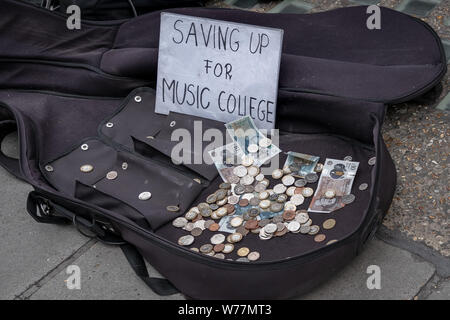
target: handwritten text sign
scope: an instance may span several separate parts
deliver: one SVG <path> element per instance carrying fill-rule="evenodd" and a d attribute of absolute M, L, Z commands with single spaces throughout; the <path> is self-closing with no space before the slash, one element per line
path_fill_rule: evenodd
<path fill-rule="evenodd" d="M 278 82 L 283 30 L 228 22 L 168 13 L 161 13 L 156 108 L 156 113 L 167 114 L 171 111 L 228 122 L 249 114 L 259 128 L 269 129 L 274 128 Z"/>

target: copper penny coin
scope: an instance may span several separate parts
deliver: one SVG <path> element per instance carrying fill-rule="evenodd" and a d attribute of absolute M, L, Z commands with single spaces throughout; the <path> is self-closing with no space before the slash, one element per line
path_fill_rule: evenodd
<path fill-rule="evenodd" d="M 258 228 L 258 221 L 256 220 L 248 220 L 245 224 L 245 228 L 249 230 L 255 229 Z"/>
<path fill-rule="evenodd" d="M 218 225 L 220 224 L 214 223 L 213 224 L 212 223 L 208 229 L 209 229 L 209 230 L 214 232 L 219 230 L 220 226 Z"/>
<path fill-rule="evenodd" d="M 225 244 L 221 243 L 220 244 L 216 244 L 213 249 L 215 251 L 213 252 L 219 253 L 217 252 L 222 252 L 225 246 Z"/>
<path fill-rule="evenodd" d="M 287 221 L 293 220 L 295 217 L 296 216 L 295 211 L 289 210 L 285 210 L 282 215 L 283 219 Z"/>
<path fill-rule="evenodd" d="M 302 194 L 303 188 L 304 187 L 297 187 L 296 189 L 295 187 L 294 194 Z"/>
<path fill-rule="evenodd" d="M 235 209 L 234 205 L 230 204 L 227 204 L 224 206 L 227 211 L 228 214 L 230 214 L 234 212 L 235 210 Z"/>
<path fill-rule="evenodd" d="M 242 199 L 238 202 L 239 206 L 244 207 L 248 206 L 249 202 L 247 199 Z"/>
<path fill-rule="evenodd" d="M 325 240 L 326 238 L 327 237 L 323 234 L 319 234 L 315 236 L 314 239 L 315 242 L 321 242 Z"/>

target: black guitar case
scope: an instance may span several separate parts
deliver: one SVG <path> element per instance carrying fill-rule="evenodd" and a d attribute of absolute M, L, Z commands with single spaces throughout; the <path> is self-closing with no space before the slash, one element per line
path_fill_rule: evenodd
<path fill-rule="evenodd" d="M 355 202 L 329 214 L 309 213 L 313 222 L 320 226 L 325 219 L 336 218 L 337 224 L 333 229 L 324 231 L 326 241 L 315 242 L 312 237 L 289 234 L 263 242 L 255 235 L 246 236 L 237 246 L 257 248 L 262 257 L 256 262 L 237 262 L 236 250 L 223 260 L 198 253 L 178 245 L 177 240 L 185 231 L 173 227 L 171 221 L 215 190 L 221 181 L 214 166 L 173 164 L 170 157 L 172 131 L 178 128 L 192 130 L 195 117 L 178 114 L 161 115 L 154 112 L 160 17 L 160 12 L 154 12 L 124 21 L 83 22 L 81 30 L 67 30 L 65 16 L 11 0 L 2 0 L 0 17 L 0 139 L 17 129 L 20 143 L 20 157 L 16 160 L 0 152 L 0 162 L 4 168 L 35 187 L 28 197 L 27 210 L 36 221 L 47 223 L 72 223 L 83 233 L 106 243 L 120 245 L 137 274 L 158 294 L 165 295 L 179 291 L 192 298 L 207 299 L 272 299 L 287 298 L 305 292 L 332 276 L 356 256 L 375 232 L 390 205 L 396 185 L 396 170 L 380 133 L 387 105 L 406 101 L 419 97 L 438 85 L 446 70 L 446 61 L 440 39 L 424 21 L 381 7 L 381 30 L 366 29 L 366 7 L 354 7 L 313 14 L 264 14 L 245 11 L 198 8 L 171 9 L 176 13 L 284 29 L 276 122 L 276 127 L 281 131 L 280 148 L 320 156 L 321 162 L 326 158 L 342 159 L 348 155 L 360 163 L 352 192 L 356 197 Z M 167 279 L 149 277 L 142 256 L 157 270 Z M 195 241 L 197 246 L 209 242 L 212 233 L 206 230 Z M 150 201 L 140 201 L 137 196 L 144 188 L 152 192 Z M 80 172 L 80 165 L 91 164 L 94 169 L 89 176 Z M 214 121 L 204 119 L 203 128 L 224 127 Z M 109 180 L 104 177 L 111 169 L 120 173 L 117 179 Z M 166 212 L 167 205 L 179 205 L 180 212 Z M 363 192 L 356 187 L 365 182 L 370 186 Z M 370 166 L 367 160 L 376 156 L 376 165 Z"/>

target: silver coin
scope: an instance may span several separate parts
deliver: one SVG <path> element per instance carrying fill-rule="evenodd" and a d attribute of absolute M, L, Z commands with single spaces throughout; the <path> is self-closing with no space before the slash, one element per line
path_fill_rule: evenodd
<path fill-rule="evenodd" d="M 247 173 L 247 168 L 245 166 L 241 165 L 239 166 L 238 166 L 233 169 L 233 173 L 237 176 L 241 178 L 245 176 Z"/>
<path fill-rule="evenodd" d="M 259 146 L 256 144 L 249 144 L 247 148 L 248 152 L 252 153 L 256 153 L 259 149 Z"/>
<path fill-rule="evenodd" d="M 234 228 L 236 228 L 243 224 L 243 218 L 239 216 L 237 216 L 233 218 L 230 221 L 230 225 Z"/>
<path fill-rule="evenodd" d="M 259 182 L 263 180 L 265 178 L 264 174 L 260 173 L 255 177 L 255 180 Z"/>
<path fill-rule="evenodd" d="M 206 254 L 212 251 L 213 250 L 213 246 L 210 244 L 205 244 L 203 245 L 199 248 L 200 252 Z"/>
<path fill-rule="evenodd" d="M 240 179 L 240 183 L 245 186 L 247 186 L 251 185 L 254 181 L 254 177 L 249 175 L 246 175 Z"/>
<path fill-rule="evenodd" d="M 267 138 L 260 139 L 258 143 L 260 147 L 265 148 L 269 147 L 272 143 L 271 139 Z"/>
<path fill-rule="evenodd" d="M 187 246 L 191 245 L 194 241 L 195 240 L 193 236 L 191 235 L 187 235 L 180 237 L 178 240 L 178 244 L 183 246 Z"/>
<path fill-rule="evenodd" d="M 287 188 L 286 187 L 284 184 L 278 184 L 273 187 L 273 191 L 278 194 L 281 194 L 285 192 Z"/>
<path fill-rule="evenodd" d="M 320 229 L 321 228 L 317 225 L 311 225 L 310 227 L 310 231 L 307 233 L 310 235 L 314 235 L 318 233 Z"/>
<path fill-rule="evenodd" d="M 376 161 L 376 157 L 373 157 L 368 160 L 368 164 L 372 166 L 375 165 Z"/>
<path fill-rule="evenodd" d="M 254 162 L 254 158 L 250 155 L 245 155 L 243 156 L 242 157 L 241 162 L 243 166 L 248 167 L 252 166 Z"/>
<path fill-rule="evenodd" d="M 213 257 L 220 259 L 225 259 L 225 255 L 222 253 L 216 253 Z"/>
<path fill-rule="evenodd" d="M 291 175 L 286 175 L 282 177 L 282 183 L 286 186 L 290 186 L 295 183 L 295 178 Z"/>
<path fill-rule="evenodd" d="M 151 198 L 151 193 L 147 191 L 140 193 L 138 197 L 138 199 L 143 201 L 148 200 Z"/>
<path fill-rule="evenodd" d="M 228 203 L 233 205 L 238 203 L 239 201 L 239 197 L 235 195 L 232 195 L 228 197 Z"/>
<path fill-rule="evenodd" d="M 175 205 L 170 205 L 166 207 L 166 210 L 170 212 L 178 212 L 180 210 L 179 206 Z"/>
<path fill-rule="evenodd" d="M 117 178 L 118 174 L 117 171 L 111 171 L 106 174 L 106 178 L 109 180 L 113 180 Z"/>
<path fill-rule="evenodd" d="M 314 170 L 314 171 L 319 173 L 322 172 L 323 168 L 323 164 L 319 163 L 318 162 Z"/>
<path fill-rule="evenodd" d="M 240 179 L 238 176 L 233 174 L 233 176 L 232 174 L 229 178 L 228 176 L 228 182 L 232 184 L 236 184 L 239 183 Z"/>
<path fill-rule="evenodd" d="M 306 234 L 310 232 L 311 228 L 310 226 L 303 225 L 302 227 L 301 225 L 300 232 L 302 234 Z"/>
<path fill-rule="evenodd" d="M 256 251 L 252 251 L 254 252 L 250 252 L 247 256 L 248 260 L 251 261 L 255 261 L 259 259 L 260 257 L 260 253 Z"/>
<path fill-rule="evenodd" d="M 188 222 L 183 228 L 183 230 L 185 230 L 189 232 L 190 232 L 195 228 L 194 223 L 190 222 Z"/>
<path fill-rule="evenodd" d="M 265 228 L 261 228 L 259 232 L 259 238 L 262 240 L 268 240 L 272 238 L 273 236 L 274 235 L 270 233 L 266 233 L 264 229 Z"/>
<path fill-rule="evenodd" d="M 288 197 L 286 194 L 279 194 L 276 200 L 279 203 L 285 203 L 287 201 Z"/>
<path fill-rule="evenodd" d="M 311 197 L 313 195 L 314 191 L 312 188 L 307 187 L 302 190 L 302 195 L 307 198 L 307 197 Z"/>
<path fill-rule="evenodd" d="M 258 206 L 260 202 L 259 198 L 255 196 L 256 197 L 254 197 L 249 200 L 249 204 L 252 206 Z"/>
<path fill-rule="evenodd" d="M 84 164 L 86 165 L 83 165 L 80 167 L 80 171 L 84 173 L 88 173 L 93 171 L 94 167 L 93 166 L 89 164 Z"/>
<path fill-rule="evenodd" d="M 200 212 L 198 208 L 197 207 L 193 207 L 195 208 L 191 208 L 185 215 L 185 217 L 187 220 L 191 220 L 195 219 Z"/>
<path fill-rule="evenodd" d="M 212 236 L 210 240 L 210 242 L 214 245 L 222 243 L 225 241 L 225 236 L 222 234 L 217 234 L 213 236 Z"/>
<path fill-rule="evenodd" d="M 270 209 L 271 211 L 276 213 L 282 211 L 284 207 L 285 206 L 281 203 L 275 202 L 270 205 Z"/>
<path fill-rule="evenodd" d="M 276 232 L 277 230 L 277 225 L 273 223 L 270 223 L 268 224 L 261 229 L 264 230 L 265 233 L 272 234 Z"/>
<path fill-rule="evenodd" d="M 233 190 L 236 195 L 240 195 L 244 193 L 245 193 L 245 187 L 243 185 L 239 184 L 237 184 L 234 188 L 234 190 Z"/>
<path fill-rule="evenodd" d="M 275 169 L 272 173 L 272 178 L 276 179 L 280 179 L 283 175 L 283 171 L 280 169 Z"/>
<path fill-rule="evenodd" d="M 172 225 L 178 228 L 183 228 L 181 227 L 187 226 L 185 225 L 189 222 L 188 221 L 186 218 L 182 217 L 177 217 L 179 218 L 174 219 L 172 223 Z"/>
<path fill-rule="evenodd" d="M 256 217 L 260 214 L 260 210 L 257 208 L 251 208 L 247 211 L 248 213 L 251 217 Z"/>
<path fill-rule="evenodd" d="M 265 191 L 260 192 L 258 196 L 258 197 L 260 200 L 264 200 L 268 198 L 270 195 L 268 191 L 264 190 Z"/>
<path fill-rule="evenodd" d="M 309 173 L 305 176 L 305 180 L 309 183 L 313 183 L 317 182 L 318 178 L 318 175 L 315 173 Z"/>
<path fill-rule="evenodd" d="M 287 225 L 287 229 L 291 232 L 295 232 L 294 233 L 298 231 L 300 228 L 301 227 L 299 222 L 297 221 L 292 221 Z"/>
<path fill-rule="evenodd" d="M 259 193 L 264 191 L 265 189 L 266 191 L 266 185 L 265 185 L 261 183 L 257 183 L 254 188 L 255 191 Z"/>
<path fill-rule="evenodd" d="M 363 191 L 367 189 L 368 188 L 368 184 L 367 183 L 363 183 L 359 186 L 359 190 Z"/>
<path fill-rule="evenodd" d="M 253 176 L 251 177 L 256 177 L 259 173 L 260 169 L 258 167 L 254 166 L 250 166 L 247 170 L 248 171 L 248 175 Z"/>
<path fill-rule="evenodd" d="M 234 261 L 243 262 L 249 262 L 249 259 L 246 257 L 241 257 L 237 259 Z"/>
<path fill-rule="evenodd" d="M 288 188 L 287 187 L 286 194 L 288 196 L 293 196 L 295 193 L 295 191 L 297 187 L 293 186 L 292 186 Z"/>
<path fill-rule="evenodd" d="M 306 180 L 302 178 L 303 179 L 300 179 L 296 180 L 294 184 L 296 188 L 297 187 L 303 187 L 307 184 Z"/>
<path fill-rule="evenodd" d="M 194 228 L 199 228 L 203 230 L 205 229 L 205 220 L 201 219 L 202 220 L 197 220 L 194 224 Z"/>
<path fill-rule="evenodd" d="M 304 199 L 303 195 L 299 194 L 294 194 L 290 199 L 291 202 L 297 206 L 301 205 L 302 203 L 303 205 Z"/>
<path fill-rule="evenodd" d="M 336 194 L 334 190 L 330 189 L 328 190 L 326 190 L 325 194 L 325 198 L 329 199 L 333 199 L 334 198 Z"/>
<path fill-rule="evenodd" d="M 344 195 L 342 198 L 342 203 L 346 204 L 350 204 L 350 203 L 354 202 L 355 198 L 356 198 L 355 195 L 351 194 L 347 194 L 349 195 Z"/>
<path fill-rule="evenodd" d="M 306 223 L 309 219 L 309 217 L 308 213 L 304 212 L 301 212 L 296 215 L 295 220 L 302 224 Z"/>
<path fill-rule="evenodd" d="M 221 251 L 226 254 L 231 253 L 234 249 L 234 245 L 229 243 L 228 243 L 226 244 L 225 245 L 223 250 Z"/>
<path fill-rule="evenodd" d="M 260 183 L 266 185 L 266 187 L 268 187 L 270 183 L 270 181 L 266 178 L 264 178 L 264 179 L 260 181 Z"/>
<path fill-rule="evenodd" d="M 352 156 L 346 156 L 346 158 L 345 156 L 343 160 L 346 161 L 352 161 Z"/>

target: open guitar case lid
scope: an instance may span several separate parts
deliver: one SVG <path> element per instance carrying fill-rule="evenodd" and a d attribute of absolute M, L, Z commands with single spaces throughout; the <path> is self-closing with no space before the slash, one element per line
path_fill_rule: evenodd
<path fill-rule="evenodd" d="M 236 250 L 223 260 L 194 252 L 177 244 L 178 237 L 188 233 L 171 225 L 172 220 L 216 190 L 221 180 L 213 166 L 204 165 L 174 164 L 170 161 L 171 134 L 177 127 L 192 131 L 196 117 L 174 113 L 164 116 L 154 112 L 155 90 L 159 34 L 160 12 L 154 12 L 124 21 L 83 21 L 80 30 L 67 30 L 65 16 L 11 0 L 3 0 L 0 22 L 0 138 L 17 129 L 20 143 L 20 156 L 18 161 L 0 152 L 0 163 L 9 171 L 34 186 L 27 203 L 28 212 L 40 223 L 74 223 L 79 230 L 107 243 L 120 244 L 136 273 L 158 294 L 170 294 L 179 291 L 190 297 L 207 299 L 284 298 L 306 292 L 338 271 L 362 250 L 366 242 L 374 233 L 388 209 L 395 191 L 396 171 L 382 138 L 381 131 L 386 105 L 410 100 L 422 95 L 438 85 L 446 71 L 446 60 L 440 39 L 424 21 L 381 7 L 381 30 L 368 30 L 366 7 L 353 7 L 312 14 L 263 14 L 245 11 L 201 8 L 173 9 L 169 12 L 284 29 L 277 109 L 276 128 L 280 129 L 280 149 L 320 156 L 320 163 L 326 158 L 341 159 L 348 155 L 360 163 L 352 191 L 356 197 L 355 202 L 329 214 L 309 213 L 313 223 L 321 226 L 325 219 L 333 218 L 338 222 L 332 230 L 321 230 L 327 236 L 324 242 L 315 242 L 311 236 L 292 234 L 262 242 L 257 235 L 248 235 L 235 247 L 246 246 L 261 253 L 261 259 L 252 263 L 236 261 Z M 167 279 L 151 278 L 147 272 L 143 257 Z M 205 229 L 192 246 L 208 243 L 212 233 Z M 203 119 L 204 128 L 224 129 L 222 122 Z M 144 203 L 136 196 L 143 190 L 151 190 L 152 198 Z M 85 164 L 93 165 L 92 175 L 82 174 L 79 167 Z M 104 175 L 112 170 L 118 172 L 118 178 L 109 181 Z M 168 205 L 177 205 L 180 209 L 177 213 L 165 211 Z M 370 186 L 363 192 L 356 187 L 365 182 Z M 368 158 L 376 157 L 375 166 L 368 165 Z M 279 163 L 283 164 L 286 156 L 282 153 Z M 301 209 L 306 209 L 310 203 L 306 200 Z"/>

